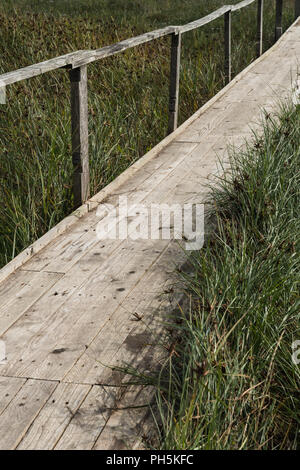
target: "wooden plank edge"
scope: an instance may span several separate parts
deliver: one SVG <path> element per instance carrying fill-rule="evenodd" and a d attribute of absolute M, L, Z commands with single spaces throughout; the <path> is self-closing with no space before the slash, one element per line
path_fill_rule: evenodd
<path fill-rule="evenodd" d="M 165 147 L 178 138 L 190 124 L 191 124 L 213 105 L 256 65 L 278 48 L 289 32 L 298 23 L 298 19 L 290 26 L 275 44 L 243 70 L 227 85 L 173 132 L 161 141 L 157 145 L 129 167 L 114 180 L 92 197 L 83 205 L 60 222 L 40 238 L 24 250 L 0 270 L 0 283 L 24 264 L 56 238 L 59 235 L 63 233 L 77 222 L 84 215 L 93 210 L 124 183 L 153 158 L 159 154 Z"/>

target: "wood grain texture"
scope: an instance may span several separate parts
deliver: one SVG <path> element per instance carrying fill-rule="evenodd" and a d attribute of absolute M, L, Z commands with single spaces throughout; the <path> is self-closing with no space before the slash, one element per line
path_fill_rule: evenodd
<path fill-rule="evenodd" d="M 25 378 L 21 378 L 7 377 L 0 376 L 0 416 L 6 408 L 25 383 L 26 379 Z"/>
<path fill-rule="evenodd" d="M 2 286 L 3 294 L 0 293 L 0 336 L 2 336 L 8 328 L 12 326 L 27 310 L 55 284 L 62 276 L 61 274 L 53 273 L 48 273 L 28 272 L 25 280 L 24 274 L 18 272 L 16 276 L 12 276 L 12 277 L 7 284 Z M 12 284 L 14 288 L 10 288 Z"/>
<path fill-rule="evenodd" d="M 78 52 L 66 54 L 49 60 L 48 60 L 10 72 L 0 75 L 0 80 L 6 85 L 7 85 L 36 76 L 40 75 L 44 73 L 64 67 L 67 65 L 72 64 L 72 60 L 74 56 L 82 53 L 84 51 L 76 51 Z"/>
<path fill-rule="evenodd" d="M 87 79 L 87 67 L 85 65 L 70 71 L 71 91 L 71 110 L 72 132 L 72 160 L 74 169 L 73 182 L 74 208 L 80 207 L 89 197 L 90 189 L 89 161 L 88 142 L 88 102 Z"/>
<path fill-rule="evenodd" d="M 91 388 L 89 385 L 69 384 L 60 383 L 43 407 L 34 422 L 21 441 L 17 448 L 19 450 L 51 450 L 56 444 L 67 427 Z"/>
<path fill-rule="evenodd" d="M 0 450 L 10 450 L 15 449 L 36 417 L 43 406 L 55 389 L 58 382 L 28 380 L 26 382 L 0 416 Z"/>
<path fill-rule="evenodd" d="M 94 386 L 89 393 L 73 417 L 70 423 L 55 446 L 55 450 L 91 450 L 105 426 L 108 419 L 118 399 L 119 394 L 118 390 L 113 387 L 106 387 Z"/>

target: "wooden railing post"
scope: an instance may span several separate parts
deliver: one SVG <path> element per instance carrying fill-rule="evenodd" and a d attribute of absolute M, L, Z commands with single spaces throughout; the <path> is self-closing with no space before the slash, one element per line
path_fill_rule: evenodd
<path fill-rule="evenodd" d="M 300 0 L 295 0 L 295 20 L 297 20 L 297 19 L 300 15 Z"/>
<path fill-rule="evenodd" d="M 263 50 L 263 14 L 264 4 L 264 0 L 258 0 L 257 20 L 257 57 L 261 57 Z"/>
<path fill-rule="evenodd" d="M 181 46 L 181 32 L 177 33 L 173 33 L 171 37 L 171 53 L 170 76 L 170 84 L 169 107 L 169 113 L 168 134 L 172 133 L 176 129 L 178 125 L 178 118 L 179 96 L 180 70 Z"/>
<path fill-rule="evenodd" d="M 74 170 L 73 179 L 74 207 L 77 208 L 89 198 L 89 166 L 88 143 L 88 104 L 87 81 L 87 66 L 85 65 L 78 68 L 69 70 L 71 85 L 71 111 L 72 133 L 72 158 Z"/>
<path fill-rule="evenodd" d="M 226 11 L 224 19 L 225 21 L 224 28 L 224 32 L 225 52 L 225 83 L 228 84 L 231 80 L 231 10 L 227 12 Z"/>
<path fill-rule="evenodd" d="M 282 33 L 282 20 L 283 4 L 283 0 L 276 0 L 276 17 L 275 36 L 275 41 L 276 41 L 281 37 Z"/>

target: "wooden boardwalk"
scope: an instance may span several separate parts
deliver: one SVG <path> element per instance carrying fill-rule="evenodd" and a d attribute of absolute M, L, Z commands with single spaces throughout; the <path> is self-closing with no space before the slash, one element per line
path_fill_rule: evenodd
<path fill-rule="evenodd" d="M 292 83 L 296 81 L 300 55 L 300 22 L 298 21 L 282 37 L 275 46 L 243 72 L 209 103 L 157 147 L 125 172 L 114 182 L 94 197 L 74 215 L 68 218 L 0 272 L 0 337 L 6 344 L 7 361 L 0 365 L 0 449 L 122 449 L 140 447 L 144 431 L 143 422 L 146 417 L 146 408 L 119 409 L 148 403 L 150 390 L 119 387 L 125 377 L 105 366 L 126 362 L 146 370 L 156 367 L 160 360 L 161 350 L 153 345 L 153 332 L 162 331 L 161 316 L 174 307 L 174 300 L 168 295 L 170 283 L 175 280 L 174 266 L 184 264 L 186 256 L 175 241 L 163 240 L 98 240 L 95 230 L 100 218 L 96 215 L 97 206 L 103 202 L 117 206 L 119 195 L 127 195 L 129 204 L 204 202 L 208 190 L 206 185 L 219 173 L 218 157 L 226 164 L 228 143 L 242 145 L 245 138 L 251 138 L 251 127 L 258 129 L 263 107 L 270 111 L 278 100 L 290 95 Z"/>

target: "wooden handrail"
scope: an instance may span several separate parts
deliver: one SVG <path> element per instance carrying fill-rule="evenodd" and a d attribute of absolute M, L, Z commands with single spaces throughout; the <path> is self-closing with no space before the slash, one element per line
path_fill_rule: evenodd
<path fill-rule="evenodd" d="M 54 70 L 64 68 L 69 69 L 71 85 L 72 148 L 72 155 L 74 170 L 73 187 L 75 208 L 86 201 L 89 196 L 89 168 L 88 145 L 88 118 L 87 95 L 87 65 L 98 60 L 114 55 L 131 48 L 165 36 L 171 36 L 170 90 L 169 107 L 169 118 L 168 133 L 173 132 L 177 127 L 178 117 L 181 37 L 183 33 L 197 29 L 219 18 L 224 16 L 225 72 L 225 82 L 229 83 L 231 79 L 231 33 L 232 13 L 250 5 L 256 0 L 244 0 L 234 5 L 226 5 L 200 19 L 181 26 L 169 26 L 128 39 L 109 46 L 93 50 L 81 50 L 71 53 L 0 75 L 0 104 L 5 101 L 5 92 L 6 86 Z M 261 56 L 263 49 L 263 16 L 264 0 L 258 0 L 257 16 L 257 56 Z M 276 0 L 276 12 L 275 41 L 282 35 L 282 20 L 283 0 Z M 300 16 L 300 0 L 295 0 L 295 20 Z"/>
<path fill-rule="evenodd" d="M 72 63 L 72 67 L 74 68 L 91 63 L 100 59 L 106 58 L 117 54 L 133 47 L 144 44 L 153 40 L 169 35 L 173 33 L 177 33 L 181 30 L 179 26 L 167 26 L 167 27 L 143 34 L 139 36 L 128 39 L 115 44 L 98 49 L 89 51 L 83 51 L 78 54 L 73 58 Z"/>

